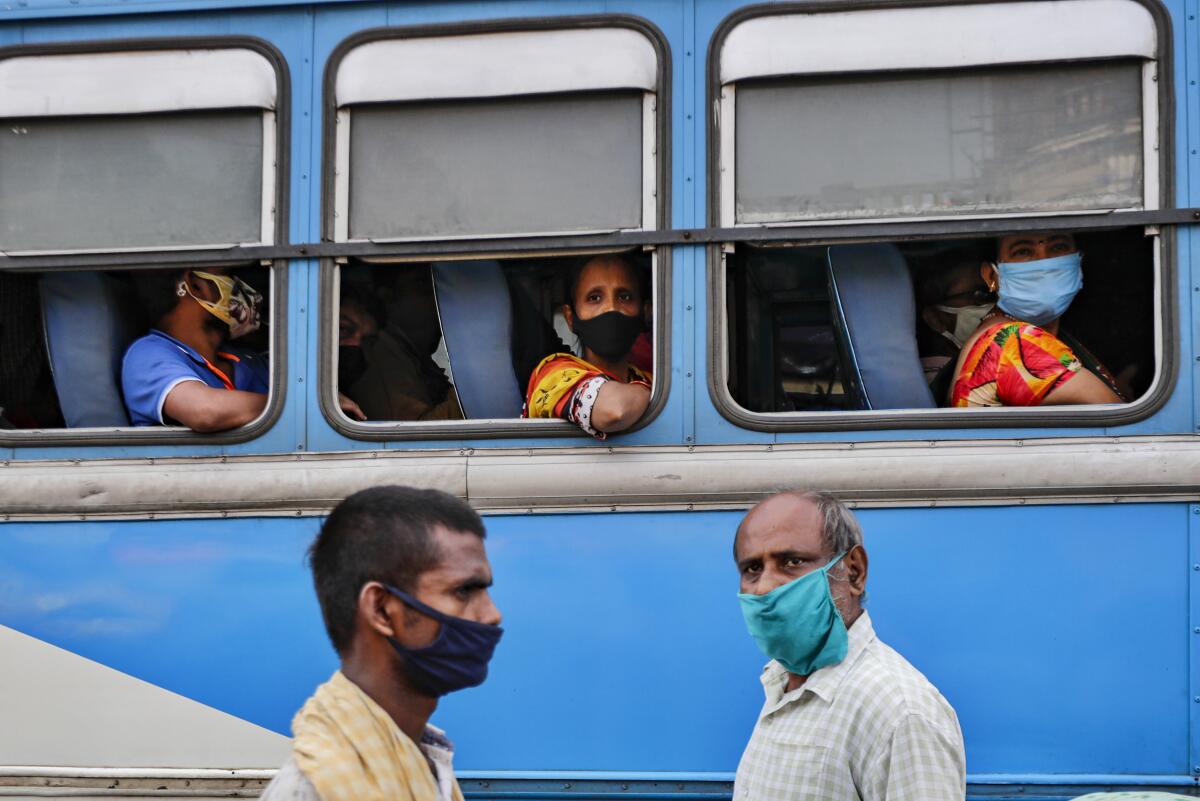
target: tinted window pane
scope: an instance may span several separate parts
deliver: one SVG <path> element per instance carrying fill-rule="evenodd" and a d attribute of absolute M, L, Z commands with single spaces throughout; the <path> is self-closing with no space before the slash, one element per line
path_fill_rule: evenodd
<path fill-rule="evenodd" d="M 635 92 L 571 97 L 513 98 L 355 108 L 351 118 L 350 236 L 354 238 L 386 238 L 633 228 L 641 226 L 641 95 Z"/>
<path fill-rule="evenodd" d="M 0 131 L 0 249 L 15 250 L 166 246 L 223 243 L 256 242 L 261 239 L 262 148 L 262 113 L 255 111 L 116 117 L 48 118 L 4 121 Z"/>
<path fill-rule="evenodd" d="M 1095 66 L 997 70 L 991 72 L 883 79 L 835 79 L 739 84 L 736 96 L 736 221 L 754 223 L 796 219 L 879 217 L 1011 211 L 1051 211 L 1142 206 L 1141 67 L 1133 62 Z"/>

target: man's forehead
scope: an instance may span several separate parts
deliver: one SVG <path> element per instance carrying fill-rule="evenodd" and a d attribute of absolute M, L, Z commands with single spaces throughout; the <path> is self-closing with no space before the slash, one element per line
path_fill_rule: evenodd
<path fill-rule="evenodd" d="M 425 572 L 446 575 L 464 575 L 485 572 L 490 575 L 490 568 L 483 539 L 472 532 L 456 531 L 439 525 L 434 527 L 430 532 L 440 557 L 437 565 Z"/>
<path fill-rule="evenodd" d="M 807 499 L 788 494 L 773 496 L 753 508 L 739 527 L 737 538 L 739 555 L 744 556 L 751 552 L 771 552 L 788 549 L 810 549 L 822 547 L 822 523 L 816 505 Z"/>
<path fill-rule="evenodd" d="M 1040 232 L 1036 233 L 1029 233 L 1009 235 L 1000 238 L 1000 248 L 1009 248 L 1021 245 L 1035 245 L 1041 242 L 1058 242 L 1062 241 L 1073 242 L 1073 236 L 1065 232 Z"/>
<path fill-rule="evenodd" d="M 632 265 L 622 259 L 611 258 L 609 259 L 596 259 L 587 263 L 580 274 L 579 284 L 581 288 L 585 286 L 591 287 L 603 284 L 618 284 L 628 288 L 637 289 L 637 275 Z"/>

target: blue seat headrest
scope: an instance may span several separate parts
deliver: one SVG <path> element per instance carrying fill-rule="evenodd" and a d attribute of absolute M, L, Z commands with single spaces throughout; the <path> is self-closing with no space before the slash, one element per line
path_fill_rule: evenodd
<path fill-rule="evenodd" d="M 509 288 L 499 262 L 490 261 L 440 262 L 433 266 L 435 294 L 454 385 L 465 417 L 469 419 L 520 418 L 524 395 L 514 373 L 511 346 L 513 323 Z"/>
<path fill-rule="evenodd" d="M 835 325 L 845 366 L 845 378 L 851 386 L 857 409 L 893 409 L 934 408 L 936 404 L 924 376 L 916 344 L 916 314 L 911 280 L 903 255 L 892 244 L 854 244 L 829 247 L 827 253 L 829 287 Z"/>
<path fill-rule="evenodd" d="M 67 427 L 115 427 L 130 425 L 120 389 L 120 367 L 125 348 L 143 331 L 129 288 L 110 276 L 97 272 L 62 272 L 47 274 L 39 280 L 44 329 L 55 386 L 64 420 Z"/>

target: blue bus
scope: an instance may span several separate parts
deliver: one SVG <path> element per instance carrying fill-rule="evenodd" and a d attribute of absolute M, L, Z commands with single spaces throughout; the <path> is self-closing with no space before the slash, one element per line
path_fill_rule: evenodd
<path fill-rule="evenodd" d="M 796 487 L 830 490 L 860 515 L 873 565 L 869 607 L 879 634 L 929 677 L 958 711 L 966 744 L 970 799 L 1059 799 L 1112 787 L 1200 795 L 1200 267 L 1200 26 L 1197 0 L 834 0 L 753 5 L 727 0 L 3 0 L 0 20 L 0 795 L 22 797 L 255 797 L 287 754 L 291 715 L 336 666 L 311 589 L 304 553 L 328 510 L 352 491 L 386 482 L 436 488 L 464 497 L 483 513 L 507 633 L 485 686 L 445 698 L 433 720 L 453 737 L 468 798 L 724 798 L 761 704 L 760 655 L 742 626 L 730 547 L 741 514 L 771 492 Z M 998 236 L 1069 233 L 1084 256 L 1085 284 L 1062 323 L 1121 389 L 1119 403 L 963 406 L 945 383 L 957 313 L 983 290 L 949 283 L 992 259 Z M 241 340 L 264 359 L 269 392 L 250 422 L 204 434 L 180 425 L 136 425 L 122 394 L 122 354 L 154 324 L 144 287 L 192 273 L 235 274 L 262 294 L 262 326 Z M 547 351 L 573 347 L 560 307 L 572 263 L 603 252 L 623 254 L 644 276 L 650 405 L 632 430 L 597 440 L 565 420 L 520 417 L 528 371 Z M 390 407 L 357 416 L 342 401 L 356 381 L 353 304 L 445 380 L 416 412 Z"/>

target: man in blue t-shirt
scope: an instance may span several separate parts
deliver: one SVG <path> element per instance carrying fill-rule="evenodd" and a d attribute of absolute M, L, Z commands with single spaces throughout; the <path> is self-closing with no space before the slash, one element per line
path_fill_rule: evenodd
<path fill-rule="evenodd" d="M 134 425 L 182 425 L 199 432 L 216 432 L 240 427 L 259 417 L 266 406 L 271 377 L 266 357 L 229 344 L 229 340 L 259 328 L 261 296 L 248 285 L 217 267 L 207 272 L 198 270 L 146 273 L 138 283 L 139 296 L 155 326 L 149 334 L 135 341 L 126 351 L 122 367 L 122 386 L 127 410 Z M 342 404 L 348 414 L 364 419 L 355 405 Z"/>

